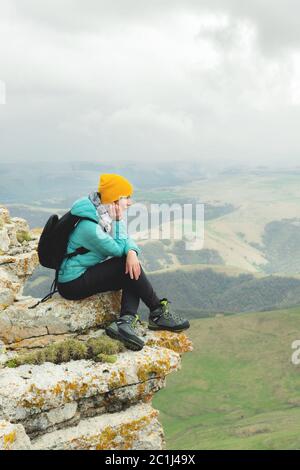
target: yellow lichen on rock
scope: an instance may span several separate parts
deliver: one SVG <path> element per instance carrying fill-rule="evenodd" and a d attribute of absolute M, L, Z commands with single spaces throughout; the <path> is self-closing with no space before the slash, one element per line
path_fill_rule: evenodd
<path fill-rule="evenodd" d="M 157 360 L 158 361 L 154 363 L 144 364 L 140 367 L 139 367 L 137 371 L 137 375 L 140 381 L 145 381 L 151 379 L 149 378 L 157 377 L 161 377 L 166 375 L 171 369 L 170 359 L 166 356 L 165 358 Z"/>
<path fill-rule="evenodd" d="M 65 403 L 67 403 L 83 397 L 85 396 L 90 384 L 86 382 L 84 383 L 76 381 L 70 382 L 63 380 L 57 384 L 54 388 L 49 390 L 50 394 L 53 392 L 56 395 L 61 395 Z"/>
<path fill-rule="evenodd" d="M 21 406 L 25 408 L 31 408 L 33 407 L 42 408 L 45 403 L 44 393 L 37 388 L 34 384 L 31 384 L 29 390 L 27 391 L 31 394 L 32 394 L 30 398 L 28 397 L 21 399 L 20 403 L 20 407 Z"/>
<path fill-rule="evenodd" d="M 187 352 L 192 351 L 193 349 L 192 343 L 185 333 L 182 332 L 180 333 L 165 331 L 156 331 L 152 332 L 152 336 L 147 339 L 146 344 L 148 346 L 154 346 L 165 347 L 181 354 Z"/>
<path fill-rule="evenodd" d="M 21 424 L 14 424 L 4 420 L 0 420 L 0 451 L 7 450 L 5 451 L 14 450 L 30 450 L 30 442 L 29 438 L 26 434 L 24 428 Z"/>
<path fill-rule="evenodd" d="M 158 415 L 158 411 L 153 409 L 152 412 L 147 415 L 135 420 L 115 426 L 108 425 L 96 435 L 74 439 L 71 440 L 71 447 L 75 449 L 79 449 L 112 450 L 127 450 L 132 449 L 134 440 L 138 440 L 138 433 L 144 428 Z"/>
<path fill-rule="evenodd" d="M 133 440 L 137 438 L 136 434 L 144 427 L 150 423 L 153 418 L 157 416 L 158 412 L 154 409 L 150 414 L 141 418 L 125 424 L 120 425 L 118 429 L 118 438 L 120 441 L 122 450 L 127 450 L 132 448 Z M 104 450 L 109 449 L 109 447 L 96 447 L 97 450 Z"/>
<path fill-rule="evenodd" d="M 3 439 L 4 446 L 4 450 L 8 450 L 11 449 L 12 444 L 15 442 L 16 438 L 16 431 L 13 431 L 7 434 L 4 434 Z"/>
<path fill-rule="evenodd" d="M 121 387 L 127 384 L 126 375 L 126 374 L 124 370 L 121 370 L 117 371 L 113 371 L 108 382 L 108 386 L 110 390 Z"/>
<path fill-rule="evenodd" d="M 61 397 L 64 403 L 72 402 L 81 398 L 85 397 L 87 392 L 89 388 L 89 383 L 87 382 L 76 381 L 70 382 L 63 380 L 59 382 L 53 387 L 51 387 L 46 391 L 43 389 L 38 387 L 34 384 L 31 384 L 26 397 L 22 399 L 19 403 L 20 406 L 26 408 L 43 408 L 46 402 L 46 393 L 50 396 L 52 395 Z"/>

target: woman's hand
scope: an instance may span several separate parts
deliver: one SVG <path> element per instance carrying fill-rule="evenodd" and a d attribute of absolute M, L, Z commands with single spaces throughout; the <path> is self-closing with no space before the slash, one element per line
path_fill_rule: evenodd
<path fill-rule="evenodd" d="M 120 221 L 122 219 L 123 215 L 123 210 L 119 204 L 117 203 L 119 202 L 113 202 L 110 206 L 109 211 L 111 218 L 116 221 Z"/>
<path fill-rule="evenodd" d="M 141 272 L 141 267 L 138 258 L 137 253 L 133 250 L 129 250 L 126 259 L 126 267 L 125 274 L 129 273 L 131 279 L 135 278 L 137 281 L 139 277 Z"/>

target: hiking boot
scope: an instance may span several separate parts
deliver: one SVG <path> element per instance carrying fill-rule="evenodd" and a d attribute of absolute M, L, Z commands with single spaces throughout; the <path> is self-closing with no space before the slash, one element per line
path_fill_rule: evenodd
<path fill-rule="evenodd" d="M 189 328 L 190 324 L 188 320 L 183 318 L 178 314 L 169 310 L 169 303 L 172 303 L 168 299 L 164 298 L 160 300 L 160 306 L 156 309 L 150 312 L 149 317 L 149 323 L 148 328 L 152 330 L 167 330 L 177 332 L 182 331 Z"/>
<path fill-rule="evenodd" d="M 119 319 L 111 323 L 105 330 L 106 334 L 111 338 L 116 339 L 120 341 L 129 349 L 137 351 L 142 349 L 144 345 L 144 341 L 138 336 L 137 331 L 137 322 L 142 323 L 140 319 L 139 315 L 125 314 L 127 315 L 122 315 Z"/>

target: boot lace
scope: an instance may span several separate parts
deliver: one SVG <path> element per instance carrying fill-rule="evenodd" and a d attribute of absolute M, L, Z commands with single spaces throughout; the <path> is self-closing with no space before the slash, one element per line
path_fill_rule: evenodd
<path fill-rule="evenodd" d="M 117 324 L 118 323 L 120 323 L 125 322 L 129 324 L 135 329 L 137 329 L 139 323 L 140 324 L 142 325 L 142 320 L 141 322 L 140 317 L 137 313 L 135 316 L 131 315 L 129 316 L 133 318 L 128 319 L 124 319 L 118 320 Z"/>
<path fill-rule="evenodd" d="M 138 323 L 142 325 L 142 321 L 140 320 L 140 316 L 137 314 L 136 314 L 132 322 L 132 324 L 133 328 L 137 328 L 138 324 Z"/>
<path fill-rule="evenodd" d="M 170 312 L 169 308 L 169 304 L 172 303 L 172 302 L 165 298 L 162 298 L 160 302 L 162 306 L 162 314 L 165 319 L 174 319 L 174 320 L 179 322 L 183 320 L 181 316 L 175 312 Z"/>

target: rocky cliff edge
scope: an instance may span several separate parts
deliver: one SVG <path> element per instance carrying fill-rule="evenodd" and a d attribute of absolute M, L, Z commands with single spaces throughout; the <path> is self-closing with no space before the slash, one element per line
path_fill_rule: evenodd
<path fill-rule="evenodd" d="M 130 449 L 165 449 L 164 433 L 159 420 L 159 411 L 152 407 L 152 396 L 166 385 L 166 375 L 181 368 L 181 354 L 192 350 L 192 343 L 184 333 L 156 332 L 149 331 L 145 322 L 140 325 L 140 332 L 145 342 L 144 348 L 138 352 L 131 351 L 106 336 L 104 330 L 109 323 L 118 317 L 121 291 L 98 294 L 79 301 L 67 301 L 57 293 L 50 299 L 33 309 L 28 309 L 40 299 L 22 295 L 24 284 L 39 264 L 37 246 L 41 231 L 37 229 L 30 230 L 26 220 L 18 217 L 11 217 L 7 208 L 0 205 L 0 450 L 39 449 L 109 449 L 113 450 Z M 108 354 L 98 354 L 104 344 L 108 349 Z M 68 353 L 62 348 L 68 344 Z M 76 354 L 71 349 L 76 345 Z M 115 344 L 105 343 L 105 339 Z"/>

